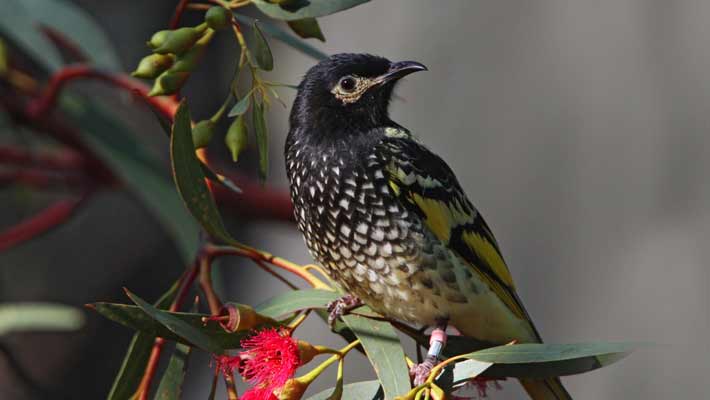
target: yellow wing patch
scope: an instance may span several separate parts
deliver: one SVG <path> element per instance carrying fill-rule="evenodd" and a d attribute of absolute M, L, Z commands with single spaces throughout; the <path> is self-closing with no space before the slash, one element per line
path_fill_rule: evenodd
<path fill-rule="evenodd" d="M 425 215 L 425 224 L 437 237 L 445 243 L 449 242 L 451 232 L 454 227 L 468 223 L 473 222 L 474 216 L 457 208 L 453 208 L 443 201 L 424 197 L 418 194 L 413 194 L 412 198 L 414 202 Z"/>
<path fill-rule="evenodd" d="M 472 251 L 477 254 L 479 258 L 483 260 L 491 269 L 500 280 L 509 287 L 514 288 L 514 282 L 507 266 L 495 246 L 484 237 L 477 233 L 472 231 L 465 231 L 462 236 L 463 241 L 467 244 Z"/>

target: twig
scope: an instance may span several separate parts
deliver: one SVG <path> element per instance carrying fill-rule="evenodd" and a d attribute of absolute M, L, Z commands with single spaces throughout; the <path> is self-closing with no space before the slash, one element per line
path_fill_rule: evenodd
<path fill-rule="evenodd" d="M 82 202 L 90 195 L 89 191 L 79 198 L 68 200 L 60 200 L 46 208 L 40 212 L 0 233 L 0 251 L 4 251 L 50 230 L 68 219 Z"/>
<path fill-rule="evenodd" d="M 124 75 L 111 73 L 99 70 L 87 65 L 75 65 L 66 67 L 57 72 L 50 80 L 42 95 L 31 102 L 27 108 L 27 112 L 30 117 L 35 119 L 40 118 L 56 103 L 57 97 L 64 85 L 71 81 L 78 79 L 97 79 L 119 88 L 129 91 L 142 98 L 149 103 L 164 115 L 172 119 L 177 109 L 178 104 L 173 97 L 152 97 L 148 96 L 149 89 L 147 85 Z"/>
<path fill-rule="evenodd" d="M 169 28 L 171 29 L 175 29 L 179 26 L 180 19 L 185 9 L 189 2 L 189 0 L 180 0 L 176 7 L 172 17 L 169 24 Z"/>

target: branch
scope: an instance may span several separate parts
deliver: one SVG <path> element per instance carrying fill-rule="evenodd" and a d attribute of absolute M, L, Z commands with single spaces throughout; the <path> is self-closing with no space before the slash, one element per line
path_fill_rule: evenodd
<path fill-rule="evenodd" d="M 46 232 L 56 226 L 67 220 L 84 200 L 88 198 L 89 194 L 87 191 L 82 197 L 75 199 L 58 201 L 31 217 L 0 233 L 0 252 L 10 248 Z"/>
<path fill-rule="evenodd" d="M 87 65 L 77 65 L 66 67 L 56 73 L 51 79 L 42 95 L 31 102 L 28 106 L 28 114 L 33 118 L 39 118 L 55 105 L 58 96 L 64 85 L 71 81 L 78 79 L 94 79 L 102 81 L 111 85 L 131 92 L 140 97 L 154 107 L 163 115 L 171 119 L 177 110 L 178 104 L 173 97 L 151 97 L 147 95 L 150 90 L 148 86 L 138 81 L 121 74 L 117 74 L 99 70 Z"/>

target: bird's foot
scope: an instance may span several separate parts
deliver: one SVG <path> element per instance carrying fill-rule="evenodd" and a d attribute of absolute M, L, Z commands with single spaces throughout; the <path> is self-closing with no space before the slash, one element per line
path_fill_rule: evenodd
<path fill-rule="evenodd" d="M 349 311 L 364 304 L 359 298 L 355 296 L 350 294 L 346 294 L 346 295 L 338 299 L 331 302 L 327 305 L 327 311 L 329 312 L 328 321 L 331 328 L 333 327 L 338 318 L 339 318 L 345 314 Z"/>
<path fill-rule="evenodd" d="M 410 376 L 413 380 L 414 387 L 420 385 L 426 382 L 431 372 L 431 371 L 438 362 L 437 358 L 433 356 L 428 355 L 422 363 L 411 365 L 409 372 Z"/>

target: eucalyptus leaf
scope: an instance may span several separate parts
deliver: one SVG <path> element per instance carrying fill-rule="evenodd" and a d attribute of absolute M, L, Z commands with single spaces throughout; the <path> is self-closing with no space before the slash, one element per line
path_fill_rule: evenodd
<path fill-rule="evenodd" d="M 277 26 L 266 21 L 260 21 L 259 24 L 262 32 L 315 59 L 320 60 L 327 58 L 327 54 L 319 50 L 308 43 L 288 33 Z M 242 24 L 246 26 L 252 26 L 255 20 L 242 14 L 234 13 L 234 17 Z"/>
<path fill-rule="evenodd" d="M 345 323 L 360 340 L 367 356 L 374 369 L 383 388 L 386 399 L 392 400 L 397 396 L 407 393 L 411 389 L 410 380 L 403 350 L 399 338 L 390 323 L 366 318 L 350 314 L 342 317 Z M 365 309 L 365 312 L 373 312 L 367 307 L 362 307 L 357 310 Z"/>
<path fill-rule="evenodd" d="M 205 175 L 201 163 L 195 153 L 191 130 L 191 121 L 189 111 L 184 100 L 178 108 L 175 115 L 171 138 L 170 153 L 174 179 L 179 193 L 188 209 L 210 235 L 227 243 L 234 243 L 235 241 L 227 231 L 211 193 L 205 183 Z"/>
<path fill-rule="evenodd" d="M 260 11 L 269 16 L 276 19 L 289 20 L 296 20 L 306 18 L 315 18 L 335 13 L 367 2 L 370 0 L 293 0 L 284 5 L 276 4 L 267 0 L 253 0 L 253 2 Z"/>
<path fill-rule="evenodd" d="M 126 289 L 126 293 L 132 301 L 142 309 L 146 313 L 169 330 L 178 336 L 184 339 L 193 345 L 211 353 L 220 354 L 223 352 L 223 348 L 208 335 L 198 328 L 166 312 L 162 312 L 140 298 Z"/>
<path fill-rule="evenodd" d="M 267 41 L 259 26 L 258 20 L 253 23 L 254 39 L 254 43 L 255 47 L 254 50 L 256 61 L 260 68 L 266 71 L 270 71 L 273 70 L 274 62 L 272 53 Z"/>
<path fill-rule="evenodd" d="M 156 336 L 140 331 L 134 334 L 131 341 L 118 373 L 115 378 L 110 391 L 106 400 L 121 400 L 131 398 L 138 388 L 149 359 L 155 340 Z M 156 308 L 161 309 L 165 309 L 172 303 L 178 288 L 178 282 L 175 282 L 158 300 L 155 304 Z"/>
<path fill-rule="evenodd" d="M 154 398 L 156 400 L 179 400 L 182 396 L 182 387 L 187 367 L 187 362 L 191 352 L 191 347 L 181 343 L 177 343 L 164 374 L 161 380 Z"/>
<path fill-rule="evenodd" d="M 0 305 L 0 336 L 13 332 L 34 331 L 71 331 L 76 330 L 82 327 L 84 323 L 84 317 L 80 310 L 73 307 L 51 303 L 37 303 L 8 303 Z"/>
<path fill-rule="evenodd" d="M 315 38 L 321 41 L 325 41 L 325 38 L 322 32 L 317 20 L 314 18 L 304 18 L 304 19 L 288 21 L 288 26 L 299 36 L 304 39 L 309 38 Z"/>
<path fill-rule="evenodd" d="M 264 104 L 260 102 L 255 102 L 252 113 L 252 117 L 253 119 L 252 124 L 255 131 L 255 134 L 259 157 L 259 175 L 262 180 L 267 179 L 269 163 L 268 132 L 264 113 L 265 111 Z"/>
<path fill-rule="evenodd" d="M 330 302 L 339 298 L 341 296 L 336 292 L 317 289 L 303 289 L 284 292 L 255 307 L 256 311 L 266 316 L 274 318 L 297 311 L 312 308 L 324 308 Z"/>
<path fill-rule="evenodd" d="M 232 108 L 228 113 L 228 117 L 235 117 L 241 115 L 243 115 L 248 109 L 250 102 L 250 96 L 245 96 L 239 100 Z"/>
<path fill-rule="evenodd" d="M 131 305 L 99 302 L 89 305 L 100 314 L 109 319 L 131 329 L 151 335 L 186 344 L 192 344 L 189 340 L 177 334 L 170 330 L 139 307 Z M 241 340 L 249 331 L 228 332 L 215 322 L 203 323 L 203 318 L 210 315 L 181 312 L 171 312 L 160 310 L 159 314 L 165 314 L 178 319 L 207 335 L 222 348 L 227 349 L 238 348 Z M 267 326 L 276 326 L 268 322 L 253 329 L 260 329 Z"/>

